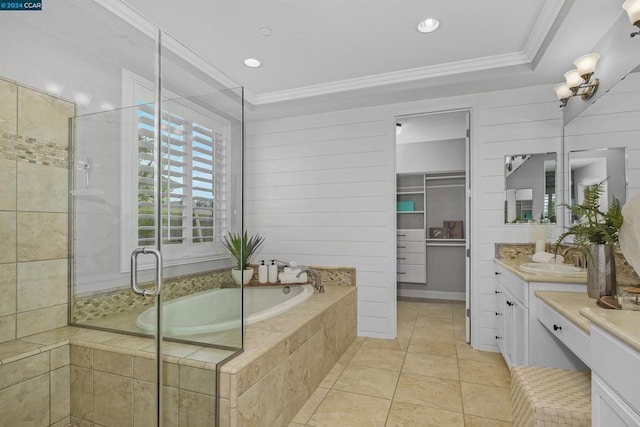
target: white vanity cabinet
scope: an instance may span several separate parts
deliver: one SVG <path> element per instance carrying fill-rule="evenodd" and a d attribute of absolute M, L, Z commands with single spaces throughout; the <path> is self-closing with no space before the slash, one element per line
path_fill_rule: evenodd
<path fill-rule="evenodd" d="M 498 299 L 496 315 L 498 320 L 496 343 L 509 367 L 516 365 L 529 365 L 567 369 L 586 369 L 585 365 L 571 352 L 558 345 L 556 337 L 537 319 L 537 299 L 533 293 L 538 290 L 547 290 L 577 292 L 586 292 L 586 285 L 575 283 L 558 283 L 527 281 L 497 261 L 495 273 L 497 280 L 496 295 Z"/>
<path fill-rule="evenodd" d="M 640 365 L 640 354 L 636 351 L 598 326 L 591 323 L 591 334 L 592 400 L 592 426 L 597 427 L 615 427 L 640 426 L 640 376 L 638 372 Z"/>
<path fill-rule="evenodd" d="M 497 273 L 499 285 L 496 292 L 498 296 L 498 310 L 495 315 L 498 316 L 498 331 L 496 338 L 498 346 L 506 362 L 509 367 L 516 365 L 528 365 L 528 346 L 529 342 L 528 335 L 529 330 L 528 325 L 528 309 L 524 301 L 524 293 L 526 289 L 526 283 L 512 274 L 503 269 Z"/>

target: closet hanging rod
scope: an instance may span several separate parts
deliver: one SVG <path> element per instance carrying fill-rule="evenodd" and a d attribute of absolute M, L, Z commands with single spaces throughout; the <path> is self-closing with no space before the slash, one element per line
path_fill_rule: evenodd
<path fill-rule="evenodd" d="M 445 176 L 425 176 L 425 180 L 438 180 L 455 179 L 464 178 L 467 176 L 465 175 L 449 175 Z"/>

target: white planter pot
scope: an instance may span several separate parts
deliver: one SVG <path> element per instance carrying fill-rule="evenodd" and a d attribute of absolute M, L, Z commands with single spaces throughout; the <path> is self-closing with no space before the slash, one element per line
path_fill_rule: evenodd
<path fill-rule="evenodd" d="M 239 269 L 232 269 L 231 273 L 235 283 L 238 285 L 242 284 L 243 285 L 247 285 L 251 280 L 253 276 L 254 271 L 253 268 L 248 268 L 243 271 L 242 276 Z"/>

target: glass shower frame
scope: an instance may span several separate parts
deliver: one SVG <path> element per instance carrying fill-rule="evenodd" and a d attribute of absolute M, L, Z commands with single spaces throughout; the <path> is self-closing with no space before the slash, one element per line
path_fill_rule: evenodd
<path fill-rule="evenodd" d="M 137 74 L 152 85 L 153 100 L 130 102 L 121 98 L 122 107 L 79 115 L 71 120 L 69 224 L 70 325 L 138 336 L 153 337 L 156 365 L 156 422 L 162 424 L 162 367 L 163 343 L 168 341 L 218 349 L 230 359 L 243 350 L 242 287 L 234 287 L 228 274 L 231 264 L 219 241 L 227 231 L 239 232 L 244 229 L 242 209 L 244 130 L 243 91 L 241 87 L 228 87 L 228 81 L 221 83 L 207 73 L 211 68 L 201 66 L 197 56 L 170 36 L 147 22 L 135 43 L 148 54 L 144 64 L 132 64 Z M 194 288 L 226 286 L 233 295 L 230 315 L 235 322 L 233 329 L 216 333 L 181 336 L 163 334 L 161 321 L 164 303 L 190 292 L 190 282 Z M 184 167 L 200 170 L 198 196 L 181 194 L 180 190 L 166 191 L 171 182 L 179 187 L 190 179 L 183 176 L 178 157 L 171 128 L 187 130 L 175 124 L 181 121 L 189 123 L 188 130 L 207 128 L 187 117 L 215 116 L 214 122 L 227 124 L 223 133 L 212 132 L 211 137 L 198 147 L 185 148 L 201 153 L 200 160 L 209 160 L 214 171 L 206 177 L 201 165 Z M 114 314 L 115 322 L 108 324 L 109 313 L 88 320 L 79 315 L 81 303 L 102 307 L 125 298 L 136 302 L 138 309 L 128 319 L 125 310 Z M 194 236 L 177 232 L 196 228 L 200 230 L 199 240 L 208 240 L 215 253 L 200 250 L 197 254 L 172 250 L 172 259 L 162 258 L 166 248 L 175 249 L 175 238 L 194 240 Z M 125 251 L 124 232 L 114 233 L 115 229 L 137 230 L 138 243 L 143 243 L 139 231 L 150 227 L 139 222 L 152 216 L 153 244 L 131 246 Z M 198 219 L 198 227 L 194 226 L 195 206 L 181 206 L 183 216 L 178 219 L 172 216 L 181 197 L 201 200 L 200 211 L 210 210 L 212 218 Z M 142 331 L 133 321 L 142 309 L 156 313 L 156 332 Z M 151 140 L 153 148 L 148 154 L 154 159 L 144 166 L 153 170 L 146 176 L 141 176 L 140 147 Z M 126 146 L 136 145 L 137 172 L 124 171 Z M 216 141 L 220 135 L 226 145 L 228 162 L 217 165 Z M 143 108 L 152 111 L 153 126 L 141 130 L 140 119 Z M 146 296 L 131 294 L 129 280 L 138 280 Z M 143 202 L 151 212 L 140 214 L 140 193 L 150 191 L 149 199 Z M 118 31 L 129 24 L 118 21 L 113 32 L 121 36 L 130 30 Z M 153 135 L 149 141 L 140 141 L 141 131 L 151 131 Z M 219 186 L 225 187 L 227 200 L 217 199 Z M 121 192 L 127 181 L 131 184 L 131 192 Z M 212 157 L 206 153 L 206 142 L 211 142 Z M 225 209 L 209 209 L 211 205 L 225 204 Z M 125 257 L 137 268 L 126 268 Z M 153 293 L 162 283 L 164 288 L 157 296 Z M 218 168 L 233 169 L 219 175 Z M 173 288 L 180 288 L 178 294 L 169 292 Z M 138 141 L 128 138 L 136 132 Z M 126 21 L 136 14 L 129 11 Z M 215 284 L 206 278 L 216 276 Z M 211 188 L 210 197 L 202 196 Z M 183 115 L 172 114 L 177 108 Z M 124 35 L 130 40 L 138 36 Z M 112 253 L 116 246 L 120 254 Z M 193 139 L 205 137 L 200 133 Z M 147 186 L 141 189 L 141 181 Z"/>

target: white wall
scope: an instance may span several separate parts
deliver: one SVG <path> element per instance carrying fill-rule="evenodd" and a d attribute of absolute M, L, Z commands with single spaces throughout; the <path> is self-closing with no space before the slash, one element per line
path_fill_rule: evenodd
<path fill-rule="evenodd" d="M 465 139 L 452 139 L 452 140 L 409 143 L 397 144 L 396 155 L 397 173 L 422 173 L 424 172 L 433 173 L 465 170 Z"/>
<path fill-rule="evenodd" d="M 527 241 L 527 227 L 503 224 L 504 182 L 504 155 L 516 152 L 551 152 L 560 150 L 562 124 L 561 111 L 547 86 L 517 90 L 337 112 L 254 123 L 248 126 L 246 213 L 248 227 L 265 234 L 268 243 L 262 256 L 289 259 L 311 264 L 355 266 L 358 272 L 359 302 L 359 335 L 391 338 L 395 337 L 395 235 L 394 194 L 395 116 L 467 108 L 472 109 L 472 269 L 472 312 L 474 317 L 473 344 L 482 349 L 496 349 L 491 329 L 496 327 L 485 314 L 495 307 L 493 268 L 494 243 L 500 241 Z"/>
<path fill-rule="evenodd" d="M 525 154 L 560 152 L 562 141 L 562 111 L 549 93 L 550 86 L 537 86 L 514 90 L 484 94 L 479 97 L 476 143 L 478 147 L 476 181 L 478 185 L 474 195 L 473 215 L 476 234 L 476 243 L 472 250 L 474 289 L 472 303 L 472 342 L 474 347 L 485 350 L 498 350 L 495 342 L 497 301 L 495 291 L 497 287 L 494 262 L 496 242 L 529 242 L 529 229 L 527 225 L 504 224 L 504 156 L 512 154 Z"/>
<path fill-rule="evenodd" d="M 383 109 L 375 108 L 293 118 L 256 123 L 247 127 L 245 218 L 250 230 L 258 231 L 266 237 L 266 246 L 259 258 L 293 260 L 301 264 L 357 267 L 359 329 L 361 335 L 389 337 L 395 334 L 395 325 L 390 320 L 395 314 L 395 295 L 391 286 L 396 272 L 389 270 L 389 260 L 395 255 L 394 246 L 395 230 L 394 213 L 390 208 L 391 189 L 396 185 L 389 141 L 395 131 L 392 123 L 386 120 Z"/>
<path fill-rule="evenodd" d="M 359 335 L 395 337 L 395 246 L 394 185 L 395 117 L 399 115 L 467 108 L 472 108 L 471 133 L 472 219 L 471 223 L 472 315 L 472 344 L 475 348 L 497 351 L 495 335 L 496 284 L 494 262 L 495 242 L 529 242 L 529 231 L 526 225 L 504 224 L 504 156 L 511 153 L 562 153 L 562 112 L 548 84 L 532 87 L 467 96 L 258 122 L 248 126 L 246 210 L 248 226 L 267 235 L 268 243 L 262 256 L 291 259 L 310 264 L 355 266 L 358 272 L 359 302 Z M 593 118 L 575 119 L 567 129 L 566 150 L 628 146 L 629 195 L 640 194 L 640 103 L 638 93 L 640 86 L 634 76 L 623 83 L 635 89 L 635 98 L 621 85 L 611 92 L 617 97 L 609 102 L 604 96 L 589 113 L 607 118 L 607 122 L 599 124 Z M 558 205 L 564 202 L 565 163 L 559 160 L 557 170 Z M 561 227 L 552 225 L 548 238 L 555 239 Z"/>

